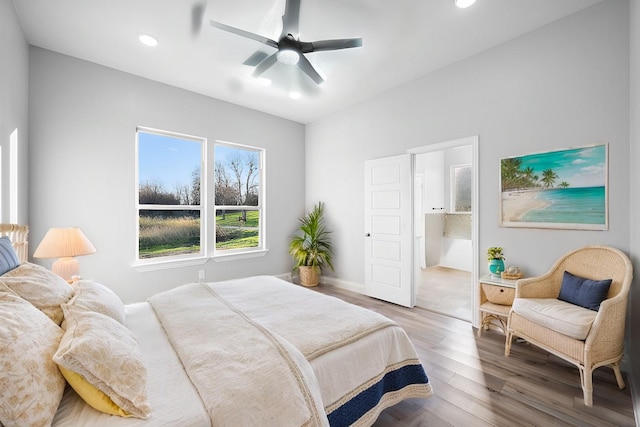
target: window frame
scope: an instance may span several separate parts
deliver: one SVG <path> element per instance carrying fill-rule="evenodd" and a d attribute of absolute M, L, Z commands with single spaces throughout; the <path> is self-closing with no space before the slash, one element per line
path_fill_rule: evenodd
<path fill-rule="evenodd" d="M 213 219 L 209 237 L 211 258 L 215 260 L 227 260 L 264 255 L 267 251 L 266 246 L 265 207 L 266 203 L 265 178 L 266 151 L 263 147 L 258 147 L 221 140 L 214 140 L 211 152 L 211 168 L 212 172 L 211 179 L 210 191 L 209 195 L 211 200 L 212 214 Z M 217 205 L 215 198 L 215 164 L 216 160 L 215 149 L 218 145 L 227 147 L 256 152 L 258 155 L 258 169 L 257 176 L 259 180 L 258 185 L 258 205 L 254 206 L 248 205 Z M 221 250 L 216 248 L 216 212 L 223 209 L 230 210 L 256 210 L 259 212 L 258 225 L 258 246 L 238 249 L 229 249 Z"/>
<path fill-rule="evenodd" d="M 266 152 L 265 148 L 219 140 L 210 141 L 206 138 L 187 134 L 156 129 L 142 126 L 137 126 L 136 131 L 135 160 L 135 189 L 134 193 L 136 210 L 135 259 L 133 266 L 137 271 L 147 271 L 203 264 L 212 258 L 215 262 L 263 256 L 268 252 L 266 245 L 266 196 L 265 178 Z M 200 205 L 152 205 L 139 203 L 140 176 L 139 171 L 139 132 L 148 133 L 193 141 L 201 143 L 200 174 Z M 200 251 L 196 253 L 153 257 L 149 258 L 140 258 L 139 244 L 140 234 L 140 210 L 171 210 L 200 211 Z M 258 206 L 215 205 L 215 148 L 218 144 L 233 148 L 254 151 L 258 153 Z M 259 214 L 258 237 L 258 246 L 249 248 L 229 249 L 224 250 L 216 249 L 216 210 L 223 208 L 230 210 L 257 210 Z"/>
<path fill-rule="evenodd" d="M 18 224 L 20 223 L 19 215 L 20 203 L 20 189 L 19 182 L 20 170 L 19 134 L 18 128 L 15 128 L 9 138 L 10 142 L 9 151 L 9 213 L 9 223 Z"/>
<path fill-rule="evenodd" d="M 207 140 L 206 138 L 174 132 L 139 126 L 136 128 L 135 171 L 135 190 L 136 222 L 136 230 L 135 249 L 136 257 L 134 265 L 149 265 L 188 261 L 196 259 L 200 259 L 206 256 L 206 224 L 201 220 L 206 213 L 206 195 L 202 190 L 206 173 L 206 162 Z M 197 142 L 201 143 L 200 152 L 200 182 L 201 188 L 200 201 L 200 205 L 177 205 L 143 204 L 139 204 L 139 191 L 140 187 L 139 164 L 140 157 L 139 148 L 139 136 L 140 132 Z M 140 258 L 139 242 L 140 240 L 140 210 L 173 211 L 198 211 L 200 216 L 200 249 L 198 253 L 185 254 L 146 258 Z"/>

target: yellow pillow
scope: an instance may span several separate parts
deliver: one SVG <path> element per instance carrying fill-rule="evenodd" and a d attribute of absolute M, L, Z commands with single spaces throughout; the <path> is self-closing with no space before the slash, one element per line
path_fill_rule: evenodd
<path fill-rule="evenodd" d="M 69 384 L 85 402 L 95 409 L 106 414 L 115 415 L 123 417 L 130 417 L 132 416 L 117 405 L 104 393 L 96 388 L 85 380 L 82 376 L 59 365 L 57 366 Z"/>

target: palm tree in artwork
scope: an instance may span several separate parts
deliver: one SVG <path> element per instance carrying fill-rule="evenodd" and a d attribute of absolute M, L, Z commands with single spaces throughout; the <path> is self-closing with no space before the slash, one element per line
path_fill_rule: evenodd
<path fill-rule="evenodd" d="M 541 181 L 543 184 L 544 188 L 548 188 L 553 187 L 554 184 L 558 176 L 552 169 L 547 169 L 542 172 L 542 177 Z"/>
<path fill-rule="evenodd" d="M 520 169 L 522 161 L 520 158 L 509 158 L 501 160 L 501 179 L 502 191 L 506 191 L 518 187 L 518 177 L 520 173 Z"/>
<path fill-rule="evenodd" d="M 565 181 L 564 181 L 559 184 L 559 187 L 564 188 L 566 188 L 570 186 L 570 184 Z"/>
<path fill-rule="evenodd" d="M 523 178 L 524 176 L 525 186 L 528 187 L 534 187 L 537 180 L 534 169 L 532 167 L 528 166 L 522 170 Z"/>

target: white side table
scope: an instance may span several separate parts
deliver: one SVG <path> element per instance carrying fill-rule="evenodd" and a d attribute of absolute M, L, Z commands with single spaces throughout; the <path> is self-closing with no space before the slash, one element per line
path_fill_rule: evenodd
<path fill-rule="evenodd" d="M 482 331 L 488 328 L 492 320 L 497 320 L 499 325 L 506 334 L 506 324 L 507 318 L 515 297 L 515 288 L 516 280 L 505 279 L 491 274 L 487 274 L 479 278 L 480 290 L 480 302 L 479 307 L 481 315 L 481 324 L 478 330 L 478 336 L 481 336 Z"/>

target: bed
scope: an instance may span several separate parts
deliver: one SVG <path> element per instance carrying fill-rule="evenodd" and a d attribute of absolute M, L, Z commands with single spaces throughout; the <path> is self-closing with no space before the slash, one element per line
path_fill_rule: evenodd
<path fill-rule="evenodd" d="M 0 325 L 2 378 L 0 385 L 0 421 L 3 425 L 106 426 L 157 426 L 162 425 L 215 426 L 317 426 L 372 425 L 382 410 L 408 398 L 426 398 L 433 394 L 427 376 L 406 333 L 392 321 L 376 313 L 268 275 L 210 283 L 188 283 L 153 296 L 146 301 L 125 306 L 107 286 L 84 279 L 70 286 L 42 267 L 20 260 L 19 265 L 0 276 Z M 43 366 L 39 375 L 33 374 L 39 364 Z M 35 359 L 22 361 L 24 353 Z M 25 379 L 37 378 L 34 386 Z M 0 239 L 0 260 L 4 248 Z"/>

